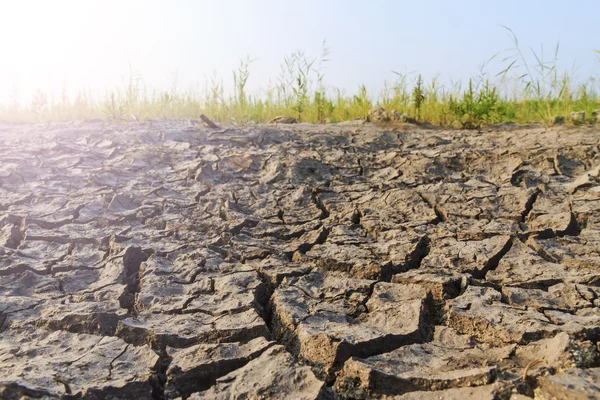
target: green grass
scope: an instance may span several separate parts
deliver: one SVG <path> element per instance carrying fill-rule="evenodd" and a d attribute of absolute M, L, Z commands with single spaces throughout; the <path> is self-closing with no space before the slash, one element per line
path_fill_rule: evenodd
<path fill-rule="evenodd" d="M 57 98 L 41 91 L 35 93 L 30 105 L 19 104 L 15 101 L 0 106 L 0 121 L 35 122 L 97 118 L 125 119 L 168 118 L 196 118 L 202 113 L 214 120 L 231 122 L 240 125 L 252 122 L 264 123 L 279 115 L 295 116 L 301 122 L 324 123 L 366 118 L 370 109 L 376 106 L 406 114 L 419 121 L 447 127 L 477 128 L 489 124 L 508 122 L 524 124 L 535 122 L 547 124 L 552 116 L 563 116 L 568 124 L 570 112 L 585 111 L 590 124 L 593 110 L 600 109 L 600 99 L 596 85 L 592 79 L 575 87 L 569 73 L 559 71 L 557 65 L 559 45 L 554 50 L 549 61 L 544 58 L 544 51 L 523 53 L 514 32 L 506 28 L 512 40 L 514 47 L 496 55 L 481 66 L 479 74 L 464 83 L 454 83 L 451 88 L 440 85 L 437 77 L 427 82 L 421 75 L 411 76 L 395 72 L 397 79 L 392 83 L 385 83 L 383 91 L 377 96 L 370 96 L 367 88 L 362 84 L 354 95 L 326 86 L 325 73 L 330 52 L 324 41 L 320 57 L 309 58 L 300 50 L 285 57 L 275 84 L 270 87 L 260 96 L 248 94 L 246 87 L 251 77 L 252 60 L 247 56 L 233 72 L 233 93 L 225 94 L 222 82 L 214 77 L 204 90 L 190 89 L 183 92 L 174 90 L 149 92 L 141 88 L 141 78 L 132 72 L 125 87 L 107 92 L 103 95 L 82 91 L 72 100 L 63 94 Z M 488 77 L 485 69 L 492 59 L 504 66 L 499 73 Z"/>

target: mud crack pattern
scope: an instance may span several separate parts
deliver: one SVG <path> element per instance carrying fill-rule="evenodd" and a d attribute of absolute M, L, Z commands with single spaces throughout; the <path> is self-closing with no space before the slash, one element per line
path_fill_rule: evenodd
<path fill-rule="evenodd" d="M 191 126 L 185 121 L 161 120 L 135 124 L 94 121 L 36 125 L 0 125 L 0 399 L 42 398 L 135 399 L 332 399 L 336 398 L 441 399 L 533 397 L 540 398 L 598 398 L 600 373 L 600 131 L 596 128 L 561 128 L 555 129 L 500 127 L 481 132 L 383 128 L 364 124 L 228 127 L 216 131 Z"/>

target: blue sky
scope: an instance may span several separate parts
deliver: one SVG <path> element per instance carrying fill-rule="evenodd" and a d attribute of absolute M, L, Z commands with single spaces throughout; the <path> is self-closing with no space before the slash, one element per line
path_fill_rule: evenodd
<path fill-rule="evenodd" d="M 226 87 L 231 86 L 231 71 L 246 54 L 253 59 L 249 87 L 253 92 L 265 87 L 277 77 L 284 55 L 301 48 L 311 58 L 319 55 L 323 38 L 332 50 L 325 74 L 326 85 L 353 93 L 362 82 L 374 93 L 381 89 L 385 80 L 392 81 L 396 78 L 391 70 L 423 74 L 427 80 L 439 74 L 441 81 L 466 79 L 477 72 L 477 67 L 494 54 L 513 46 L 503 25 L 509 26 L 518 36 L 522 49 L 528 53 L 530 46 L 539 52 L 543 45 L 549 58 L 560 41 L 559 66 L 570 71 L 577 64 L 575 77 L 582 80 L 590 76 L 600 76 L 600 61 L 592 49 L 600 47 L 600 31 L 597 20 L 600 13 L 600 1 L 592 0 L 574 2 L 521 0 L 486 1 L 482 0 L 376 1 L 307 0 L 301 1 L 250 0 L 94 1 L 29 1 L 2 2 L 0 6 L 0 48 L 3 52 L 0 67 L 0 100 L 15 87 L 23 95 L 37 88 L 58 92 L 65 84 L 70 92 L 85 86 L 96 92 L 121 85 L 129 74 L 129 65 L 140 74 L 148 88 L 170 88 L 175 81 L 179 89 L 203 83 L 213 75 L 223 78 Z M 493 75 L 502 69 L 499 64 L 490 64 L 488 73 Z"/>

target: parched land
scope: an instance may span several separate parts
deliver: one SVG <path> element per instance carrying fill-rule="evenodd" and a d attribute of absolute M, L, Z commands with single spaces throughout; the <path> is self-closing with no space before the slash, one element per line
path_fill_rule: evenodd
<path fill-rule="evenodd" d="M 173 399 L 332 399 L 336 398 L 441 399 L 525 399 L 600 398 L 600 129 L 592 127 L 522 128 L 507 126 L 476 132 L 356 124 L 231 127 L 208 129 L 179 120 L 136 124 L 93 121 L 46 125 L 0 125 L 0 398 Z"/>

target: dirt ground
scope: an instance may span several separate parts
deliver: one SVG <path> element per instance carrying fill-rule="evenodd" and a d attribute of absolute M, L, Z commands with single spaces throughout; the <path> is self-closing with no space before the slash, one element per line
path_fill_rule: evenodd
<path fill-rule="evenodd" d="M 34 125 L 0 125 L 0 398 L 172 399 L 368 399 L 525 399 L 600 398 L 600 127 L 525 128 L 506 125 L 475 132 L 352 123 L 332 125 L 271 125 L 210 129 L 183 121 L 161 120 L 139 124 L 96 121 Z"/>

